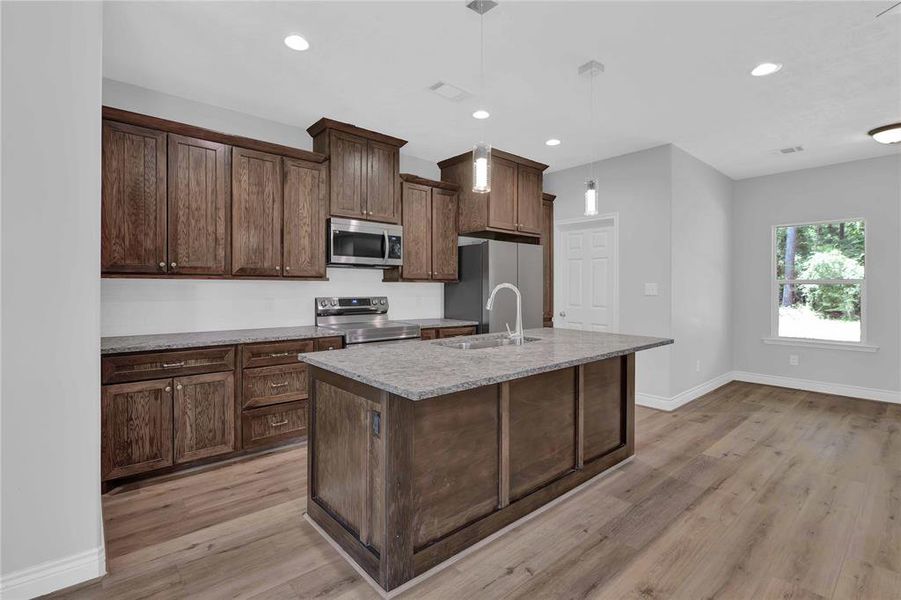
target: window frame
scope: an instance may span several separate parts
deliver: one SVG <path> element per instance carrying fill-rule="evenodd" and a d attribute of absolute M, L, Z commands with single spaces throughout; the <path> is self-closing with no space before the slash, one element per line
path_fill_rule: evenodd
<path fill-rule="evenodd" d="M 770 337 L 762 339 L 766 344 L 789 345 L 867 351 L 875 351 L 879 348 L 868 344 L 867 269 L 869 261 L 869 227 L 866 219 L 861 217 L 846 218 L 776 224 L 771 227 L 770 266 L 770 292 L 769 296 L 770 310 Z M 779 278 L 777 270 L 777 249 L 778 245 L 777 232 L 779 228 L 811 226 L 847 223 L 849 222 L 861 222 L 864 227 L 864 253 L 866 260 L 864 267 L 864 277 L 860 279 L 827 279 L 805 280 Z M 788 283 L 798 285 L 811 284 L 827 285 L 831 284 L 860 285 L 860 341 L 849 341 L 781 336 L 778 332 L 779 306 L 773 300 L 777 297 L 779 286 Z"/>

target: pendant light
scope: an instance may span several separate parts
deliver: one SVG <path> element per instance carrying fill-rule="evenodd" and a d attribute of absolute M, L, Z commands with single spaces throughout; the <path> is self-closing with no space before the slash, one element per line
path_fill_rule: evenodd
<path fill-rule="evenodd" d="M 473 177 L 472 182 L 472 192 L 477 193 L 489 193 L 491 188 L 491 145 L 483 140 L 473 145 L 472 156 L 473 163 L 472 168 Z M 491 0 L 472 0 L 466 6 L 480 15 L 480 76 L 481 98 L 483 103 L 485 99 L 485 79 L 484 74 L 485 70 L 484 21 L 484 14 L 495 7 L 497 3 Z M 484 139 L 485 126 L 484 121 L 488 118 L 489 114 L 485 107 L 473 112 L 473 117 L 483 121 L 482 130 L 482 138 Z"/>
<path fill-rule="evenodd" d="M 589 87 L 589 126 L 588 130 L 591 137 L 591 144 L 594 144 L 595 129 L 594 124 L 594 81 L 596 76 L 604 71 L 604 67 L 602 63 L 592 60 L 579 67 L 579 75 L 586 75 L 590 78 Z M 584 216 L 594 216 L 598 214 L 598 191 L 597 186 L 596 163 L 593 161 L 589 161 L 589 176 L 586 182 L 584 196 Z"/>

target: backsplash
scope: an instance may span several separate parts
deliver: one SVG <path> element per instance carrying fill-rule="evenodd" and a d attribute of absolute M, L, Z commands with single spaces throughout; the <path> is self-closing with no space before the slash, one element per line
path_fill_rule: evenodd
<path fill-rule="evenodd" d="M 101 336 L 109 336 L 301 325 L 312 325 L 314 321 L 314 298 L 318 296 L 348 296 L 383 295 L 389 298 L 391 317 L 395 319 L 434 318 L 443 316 L 443 283 L 383 283 L 381 270 L 356 268 L 329 268 L 327 281 L 200 280 L 130 279 L 101 279 Z"/>

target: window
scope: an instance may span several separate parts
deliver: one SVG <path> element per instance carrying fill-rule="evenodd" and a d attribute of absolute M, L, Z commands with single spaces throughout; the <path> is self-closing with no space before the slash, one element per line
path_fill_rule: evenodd
<path fill-rule="evenodd" d="M 862 305 L 865 295 L 865 260 L 866 256 L 865 223 L 862 219 L 808 224 L 777 226 L 775 230 L 774 259 L 774 286 L 773 335 L 777 338 L 824 341 L 859 344 L 865 341 Z"/>

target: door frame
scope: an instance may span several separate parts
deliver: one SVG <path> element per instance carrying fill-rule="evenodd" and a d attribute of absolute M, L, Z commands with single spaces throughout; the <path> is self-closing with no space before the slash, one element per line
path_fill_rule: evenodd
<path fill-rule="evenodd" d="M 559 263 L 563 260 L 564 254 L 563 244 L 564 240 L 563 232 L 578 229 L 587 229 L 604 224 L 609 224 L 612 230 L 613 240 L 612 246 L 615 256 L 613 263 L 613 288 L 611 292 L 613 307 L 613 316 L 611 320 L 611 332 L 618 333 L 620 320 L 620 300 L 619 296 L 620 278 L 620 256 L 619 215 L 618 211 L 594 216 L 585 216 L 555 220 L 554 225 L 554 299 L 563 298 L 562 293 L 564 272 L 563 267 Z M 554 327 L 558 326 L 558 314 L 562 304 L 555 301 L 555 312 L 553 316 Z"/>

